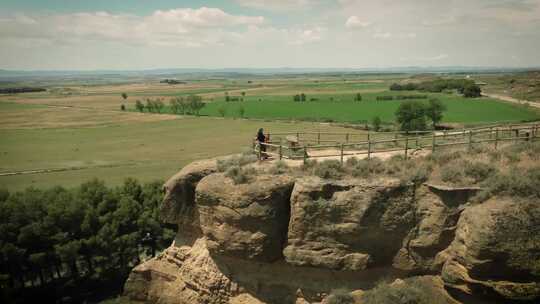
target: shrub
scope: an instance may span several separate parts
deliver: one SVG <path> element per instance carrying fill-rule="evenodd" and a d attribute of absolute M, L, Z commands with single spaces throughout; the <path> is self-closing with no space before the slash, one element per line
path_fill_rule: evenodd
<path fill-rule="evenodd" d="M 430 175 L 432 168 L 430 164 L 426 163 L 421 163 L 417 165 L 407 169 L 408 170 L 403 170 L 402 175 L 400 179 L 401 184 L 407 184 L 412 183 L 416 185 L 422 184 L 427 181 Z"/>
<path fill-rule="evenodd" d="M 225 177 L 226 176 L 232 179 L 235 184 L 244 184 L 250 181 L 251 176 L 255 174 L 255 170 L 252 168 L 245 168 L 238 166 L 231 166 L 233 167 L 229 167 L 225 173 Z"/>
<path fill-rule="evenodd" d="M 317 165 L 318 163 L 316 159 L 307 159 L 305 163 L 304 162 L 300 168 L 303 171 L 310 171 L 314 169 Z"/>
<path fill-rule="evenodd" d="M 285 161 L 281 160 L 279 160 L 269 169 L 269 173 L 277 175 L 282 174 L 288 172 L 289 168 L 289 167 Z"/>
<path fill-rule="evenodd" d="M 442 181 L 457 184 L 461 184 L 464 182 L 465 178 L 465 174 L 463 168 L 463 167 L 457 165 L 455 161 L 452 163 L 441 167 L 441 177 Z"/>
<path fill-rule="evenodd" d="M 518 197 L 533 197 L 540 198 L 540 173 L 540 167 L 535 167 L 525 170 L 516 168 L 512 168 L 509 173 L 501 174 L 495 174 L 486 179 L 482 185 L 486 188 L 479 195 L 484 199 L 494 195 L 501 194 Z"/>
<path fill-rule="evenodd" d="M 257 161 L 257 157 L 254 154 L 250 153 L 242 153 L 244 154 L 237 155 L 223 159 L 218 159 L 217 162 L 217 168 L 219 172 L 223 172 L 227 171 L 230 167 L 237 166 L 241 167 L 246 165 Z"/>
<path fill-rule="evenodd" d="M 378 132 L 380 130 L 382 121 L 381 120 L 379 116 L 375 116 L 372 120 L 373 129 Z"/>
<path fill-rule="evenodd" d="M 325 179 L 336 178 L 340 178 L 344 172 L 343 166 L 341 165 L 340 161 L 336 160 L 326 160 L 322 162 L 317 164 L 314 169 L 313 173 L 318 176 Z"/>
<path fill-rule="evenodd" d="M 385 170 L 383 162 L 377 158 L 368 159 L 358 160 L 354 166 L 351 170 L 351 174 L 356 177 L 368 177 L 374 174 L 379 174 L 384 172 Z"/>
<path fill-rule="evenodd" d="M 493 165 L 481 162 L 464 162 L 464 171 L 465 175 L 473 179 L 475 183 L 481 182 L 486 179 L 492 175 L 497 173 L 498 169 Z"/>
<path fill-rule="evenodd" d="M 411 278 L 413 279 L 406 279 L 403 283 L 396 285 L 397 284 L 380 283 L 374 288 L 363 294 L 362 299 L 364 304 L 427 304 L 440 303 L 440 296 L 436 294 L 435 290 L 431 287 L 417 279 Z"/>
<path fill-rule="evenodd" d="M 355 302 L 353 297 L 350 292 L 344 289 L 338 289 L 332 291 L 329 296 L 325 299 L 325 303 L 330 304 L 354 304 Z"/>

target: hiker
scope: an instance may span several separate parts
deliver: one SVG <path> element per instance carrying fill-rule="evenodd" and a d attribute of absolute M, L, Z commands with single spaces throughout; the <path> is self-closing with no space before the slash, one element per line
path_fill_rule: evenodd
<path fill-rule="evenodd" d="M 257 134 L 257 135 L 256 139 L 259 144 L 260 154 L 261 160 L 265 159 L 267 158 L 266 151 L 266 145 L 263 144 L 266 142 L 266 136 L 264 135 L 263 128 L 260 128 Z"/>

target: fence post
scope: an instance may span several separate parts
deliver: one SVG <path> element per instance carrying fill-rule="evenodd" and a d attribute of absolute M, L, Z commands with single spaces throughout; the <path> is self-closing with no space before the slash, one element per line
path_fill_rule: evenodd
<path fill-rule="evenodd" d="M 303 147 L 304 151 L 303 159 L 303 163 L 306 164 L 308 156 L 307 149 L 308 148 L 304 145 Z"/>
<path fill-rule="evenodd" d="M 348 144 L 349 141 L 349 133 L 346 133 L 346 138 L 345 139 Z"/>
<path fill-rule="evenodd" d="M 340 160 L 341 164 L 343 164 L 344 152 L 344 144 L 341 144 L 341 155 Z"/>
<path fill-rule="evenodd" d="M 407 159 L 408 155 L 408 140 L 409 140 L 408 136 L 406 136 L 405 141 L 405 159 Z"/>
<path fill-rule="evenodd" d="M 397 134 L 399 133 L 395 132 L 394 135 L 394 145 L 397 145 Z"/>
<path fill-rule="evenodd" d="M 469 133 L 468 148 L 469 152 L 472 148 L 472 132 L 474 131 L 470 130 Z"/>
<path fill-rule="evenodd" d="M 490 127 L 489 138 L 490 139 L 492 139 L 493 127 Z"/>
<path fill-rule="evenodd" d="M 318 134 L 317 141 L 320 146 L 320 140 L 321 136 L 320 131 L 318 131 Z"/>
<path fill-rule="evenodd" d="M 436 152 L 435 151 L 436 145 L 436 137 L 435 132 L 432 132 L 432 153 Z"/>
<path fill-rule="evenodd" d="M 282 160 L 282 144 L 280 140 L 279 151 L 279 159 Z"/>
<path fill-rule="evenodd" d="M 371 142 L 369 138 L 369 132 L 368 134 L 368 151 L 367 158 L 370 159 L 371 155 Z"/>
<path fill-rule="evenodd" d="M 499 137 L 499 129 L 497 126 L 495 136 L 495 150 L 497 150 Z"/>
<path fill-rule="evenodd" d="M 300 134 L 298 131 L 296 134 L 296 138 L 298 142 L 299 144 L 300 142 Z"/>
<path fill-rule="evenodd" d="M 419 145 L 419 137 L 418 139 L 419 135 L 419 133 L 420 132 L 416 131 L 416 135 L 415 148 L 418 149 Z"/>

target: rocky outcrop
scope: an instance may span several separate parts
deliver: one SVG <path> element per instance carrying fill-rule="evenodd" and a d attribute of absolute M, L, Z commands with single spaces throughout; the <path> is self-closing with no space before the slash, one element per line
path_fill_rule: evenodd
<path fill-rule="evenodd" d="M 369 181 L 361 180 L 329 181 L 314 177 L 297 180 L 291 198 L 291 215 L 287 246 L 284 251 L 286 261 L 297 266 L 323 267 L 340 270 L 362 270 L 371 265 L 383 265 L 389 262 L 400 248 L 403 239 L 414 225 L 414 193 L 412 185 L 403 187 L 398 180 L 379 180 Z"/>
<path fill-rule="evenodd" d="M 405 278 L 420 274 L 419 280 L 436 290 L 434 303 L 456 303 L 453 295 L 473 299 L 479 294 L 495 303 L 518 299 L 532 301 L 540 298 L 540 201 L 517 201 L 511 198 L 497 198 L 481 204 L 471 204 L 470 199 L 480 189 L 406 184 L 391 178 L 330 180 L 311 176 L 269 175 L 263 165 L 253 166 L 259 172 L 251 177 L 249 183 L 237 184 L 223 173 L 218 173 L 215 159 L 190 164 L 165 184 L 165 197 L 161 211 L 163 220 L 178 225 L 178 234 L 173 244 L 160 255 L 141 264 L 133 270 L 125 286 L 125 294 L 132 300 L 153 303 L 280 303 L 320 303 L 333 289 L 344 288 L 357 291 L 353 295 L 358 302 L 382 278 L 399 279 L 392 286 L 406 290 L 411 280 Z"/>
<path fill-rule="evenodd" d="M 395 257 L 392 265 L 397 268 L 415 273 L 438 273 L 443 265 L 435 263 L 435 258 L 438 253 L 446 248 L 453 240 L 457 222 L 469 199 L 474 196 L 479 189 L 475 187 L 463 188 L 452 188 L 436 185 L 422 185 L 416 189 L 415 196 L 416 205 L 415 216 L 417 223 L 403 242 L 403 246 Z"/>
<path fill-rule="evenodd" d="M 282 258 L 283 245 L 287 238 L 287 230 L 290 210 L 289 199 L 294 183 L 292 178 L 284 175 L 280 176 L 260 175 L 248 184 L 235 185 L 231 179 L 226 177 L 222 174 L 213 174 L 201 180 L 197 188 L 196 201 L 198 209 L 200 225 L 207 242 L 207 246 L 211 253 L 218 255 L 224 255 L 238 258 L 269 262 Z"/>
<path fill-rule="evenodd" d="M 490 292 L 508 299 L 525 299 L 532 300 L 540 297 L 540 207 L 537 202 L 523 201 L 517 201 L 507 198 L 497 198 L 476 206 L 465 209 L 459 220 L 455 237 L 450 246 L 436 257 L 444 262 L 442 277 L 447 285 L 461 290 L 467 293 L 472 293 L 478 289 L 482 289 L 485 294 Z"/>

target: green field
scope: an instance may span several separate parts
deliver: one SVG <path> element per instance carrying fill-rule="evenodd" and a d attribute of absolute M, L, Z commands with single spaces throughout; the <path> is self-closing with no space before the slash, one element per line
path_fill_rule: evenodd
<path fill-rule="evenodd" d="M 362 94 L 362 102 L 354 101 L 354 94 L 328 94 L 308 95 L 308 100 L 315 97 L 316 101 L 294 102 L 291 96 L 246 96 L 243 101 L 233 102 L 217 101 L 210 103 L 200 112 L 204 115 L 220 116 L 220 109 L 225 109 L 225 117 L 239 117 L 239 108 L 244 108 L 245 112 L 244 117 L 255 118 L 292 119 L 362 123 L 371 121 L 372 117 L 379 116 L 385 123 L 392 123 L 397 109 L 402 100 L 380 101 L 375 100 L 377 96 L 397 96 L 396 92 L 382 92 L 378 93 L 368 93 Z M 427 94 L 429 98 L 436 98 L 442 101 L 448 108 L 444 115 L 443 122 L 448 123 L 478 124 L 483 123 L 527 121 L 540 118 L 538 111 L 522 106 L 515 105 L 488 98 L 469 99 L 453 94 Z"/>

